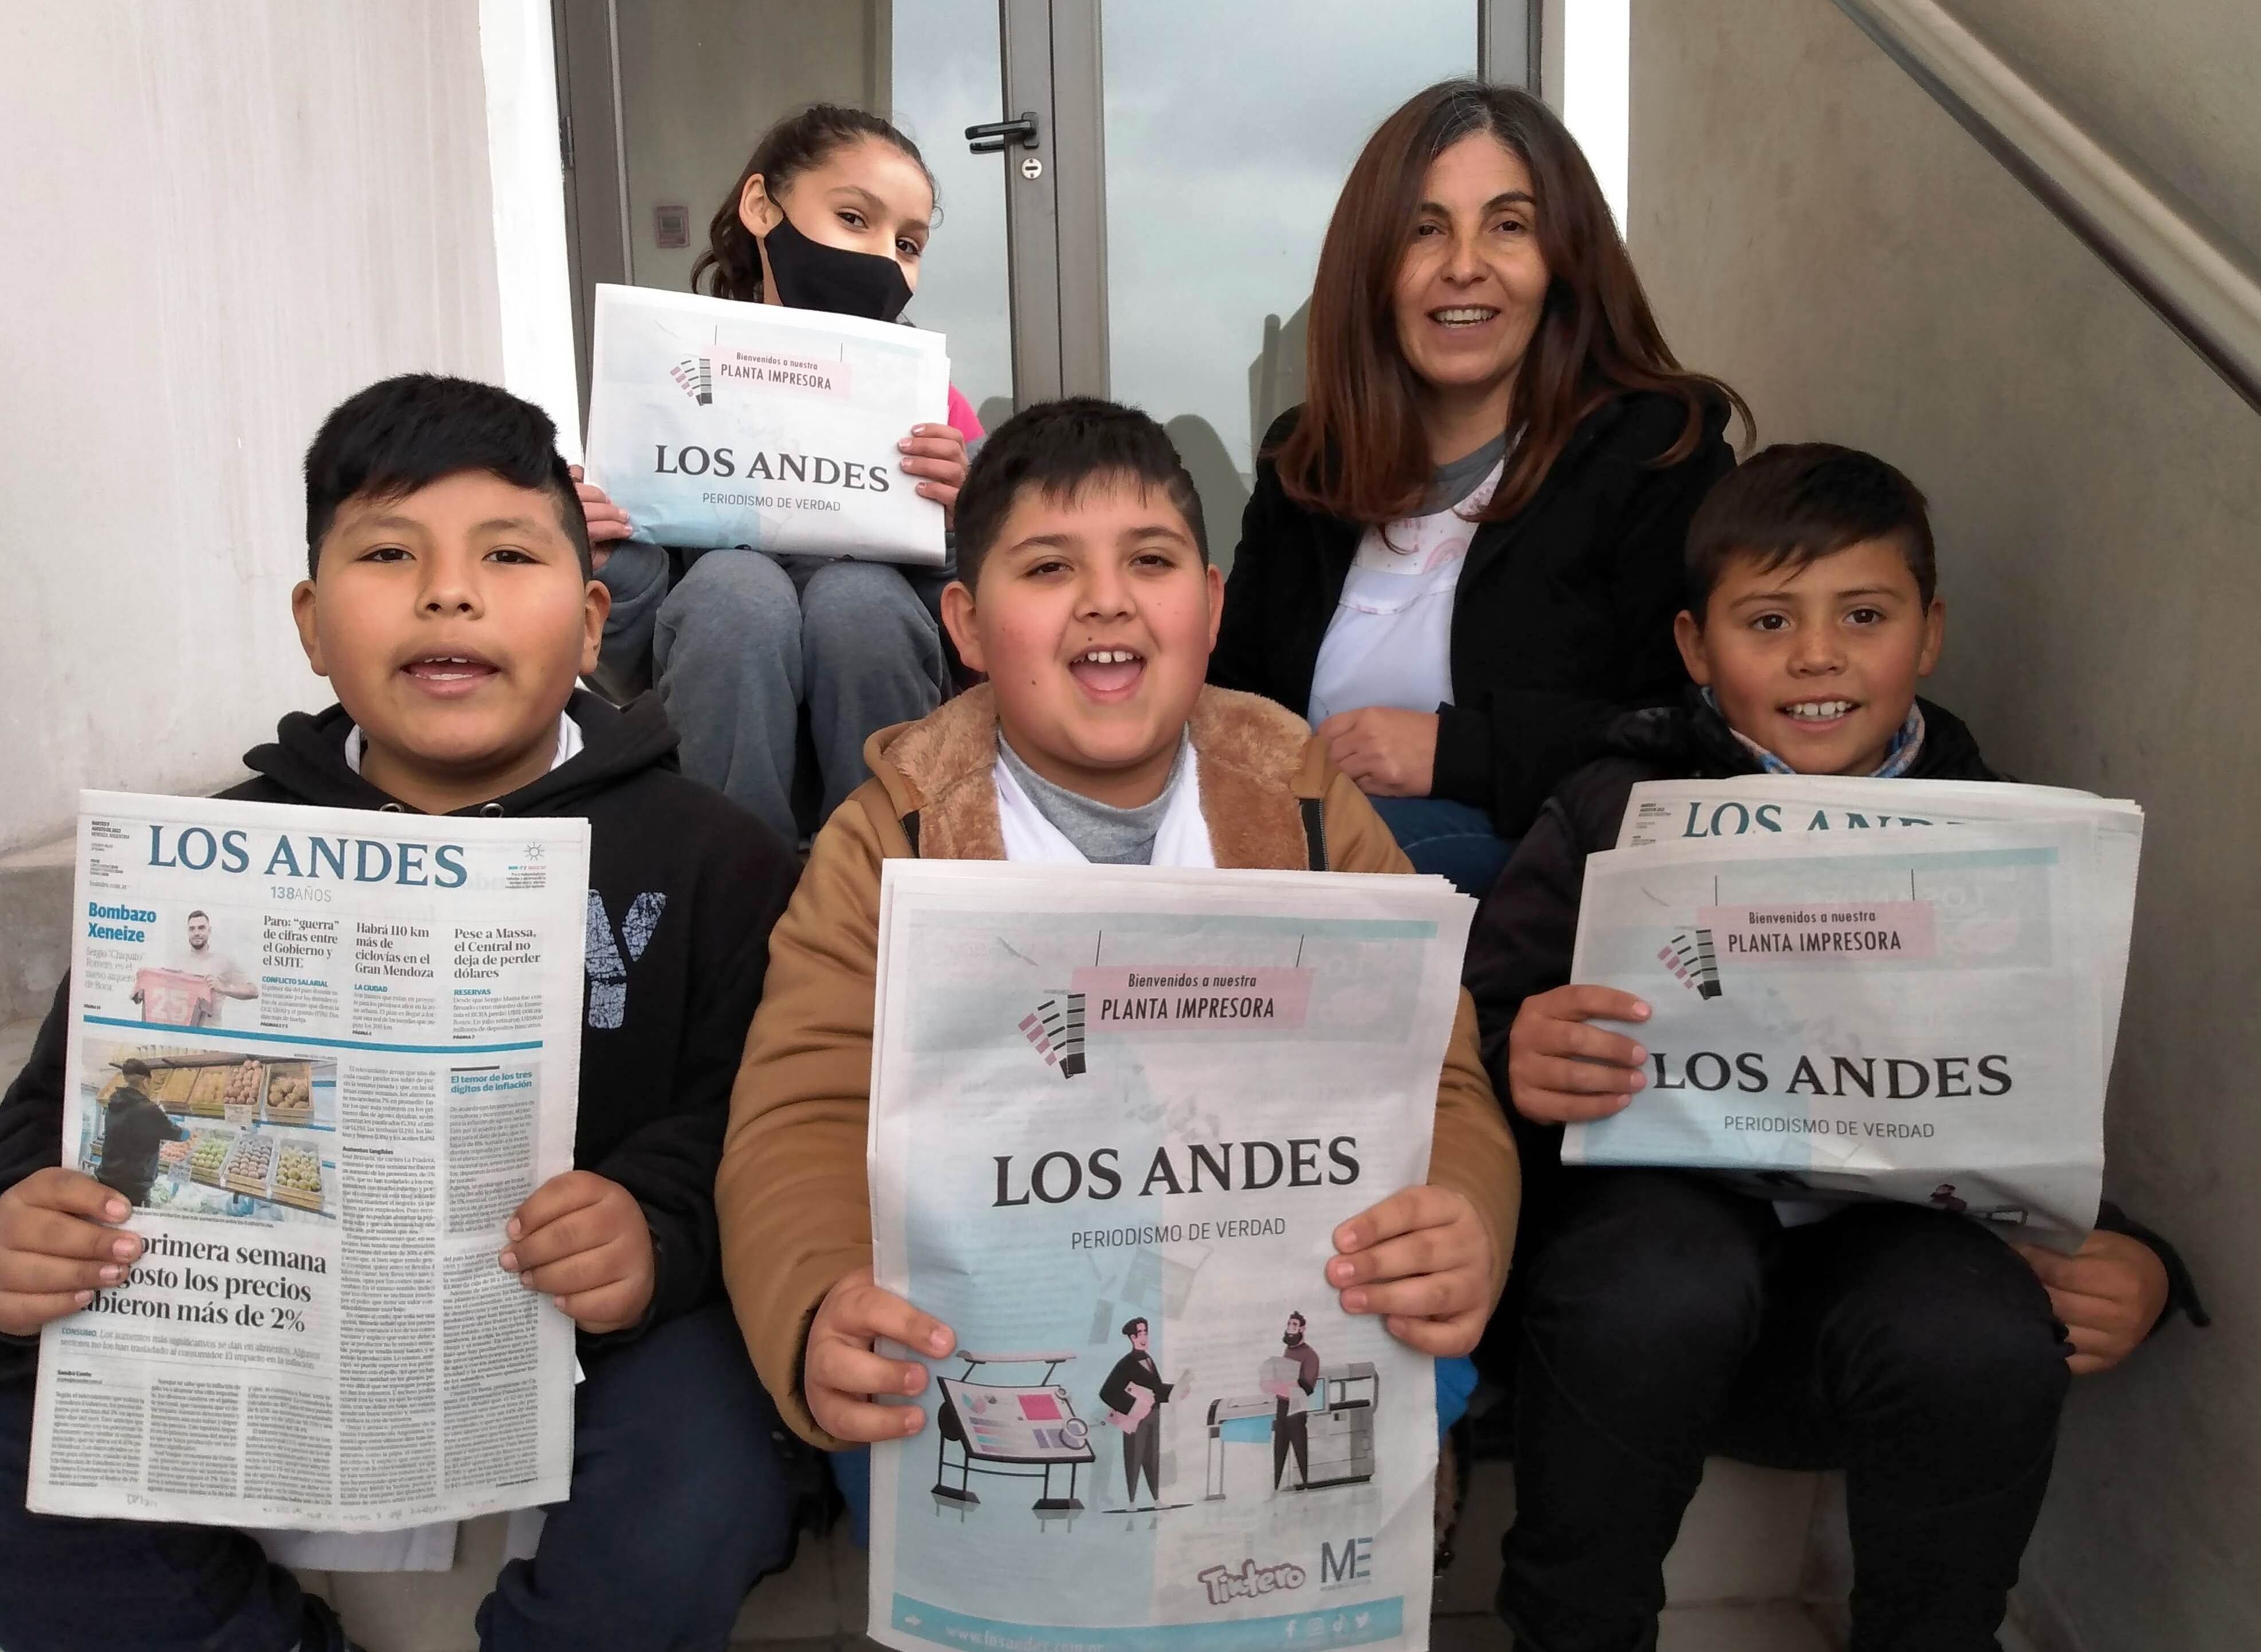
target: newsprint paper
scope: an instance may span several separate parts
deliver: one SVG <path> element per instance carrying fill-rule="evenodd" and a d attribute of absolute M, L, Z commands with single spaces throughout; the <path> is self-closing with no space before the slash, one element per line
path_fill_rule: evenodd
<path fill-rule="evenodd" d="M 920 1434 L 873 1449 L 870 1633 L 896 1648 L 1425 1648 L 1429 1619 L 1436 1441 L 1432 1361 L 1389 1338 L 1377 1318 L 1346 1316 L 1323 1275 L 1337 1224 L 1426 1175 L 1435 1104 L 1473 903 L 1433 878 L 889 860 L 884 868 L 870 1146 L 877 1281 L 953 1325 L 958 1351 L 935 1361 Z"/>
<path fill-rule="evenodd" d="M 588 477 L 628 514 L 638 539 L 685 549 L 745 546 L 773 554 L 840 556 L 938 567 L 946 560 L 944 507 L 916 493 L 917 478 L 901 470 L 898 445 L 915 424 L 947 419 L 949 366 L 943 335 L 910 327 L 794 308 L 601 284 L 596 289 L 587 456 Z"/>
<path fill-rule="evenodd" d="M 62 1160 L 127 1195 L 147 1247 L 126 1281 L 42 1333 L 27 1506 L 44 1513 L 375 1532 L 562 1499 L 571 1469 L 574 1340 L 571 1320 L 498 1266 L 504 1222 L 537 1185 L 571 1166 L 578 1097 L 588 833 L 581 820 L 479 820 L 85 792 L 80 817 Z"/>
<path fill-rule="evenodd" d="M 1565 1131 L 1566 1163 L 1694 1167 L 1727 1172 L 1796 1215 L 1817 1198 L 1881 1196 L 1985 1219 L 2012 1236 L 2073 1250 L 2092 1226 L 2100 1192 L 2103 1104 L 2125 981 L 2143 822 L 2135 805 L 2054 788 L 1890 779 L 1760 777 L 1636 786 L 1614 850 L 1589 857 L 1572 979 L 1633 992 L 1652 1006 L 1651 1020 L 1628 1029 L 1649 1051 L 1648 1084 L 1620 1114 Z"/>

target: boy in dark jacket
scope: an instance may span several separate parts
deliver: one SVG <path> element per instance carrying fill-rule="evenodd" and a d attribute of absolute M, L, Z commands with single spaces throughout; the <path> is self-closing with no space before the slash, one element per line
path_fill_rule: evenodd
<path fill-rule="evenodd" d="M 1940 654 L 1944 622 L 1923 498 L 1897 470 L 1864 453 L 1808 443 L 1769 449 L 1717 485 L 1694 518 L 1687 549 L 1691 601 L 1675 629 L 1697 689 L 1683 706 L 1629 714 L 1611 729 L 1607 755 L 1572 776 L 1547 806 L 1480 911 L 1468 962 L 1487 1057 L 1519 1141 L 1527 1195 L 1516 1273 L 1517 1523 L 1505 1538 L 1498 1607 L 1528 1652 L 1631 1652 L 1654 1645 L 1663 1561 L 1710 1450 L 1782 1466 L 1845 1468 L 1855 1562 L 1854 1652 L 1972 1652 L 1990 1648 L 2049 1478 L 2056 1420 L 2069 1376 L 2116 1364 L 2175 1302 L 2204 1321 L 2171 1249 L 2111 1210 L 2077 1256 L 2008 1245 L 1977 1222 L 1906 1203 L 1855 1203 L 1809 1225 L 1698 1171 L 1563 1167 L 1561 1127 L 1639 1104 L 1647 1053 L 1634 1039 L 1596 1023 L 1638 1024 L 1649 1012 L 1631 995 L 1568 981 L 1586 855 L 1613 847 L 1632 787 L 1640 780 L 1778 772 L 1998 781 L 1963 723 L 1914 693 Z"/>
<path fill-rule="evenodd" d="M 584 518 L 547 416 L 503 391 L 461 380 L 411 375 L 371 386 L 333 412 L 307 454 L 309 574 L 291 600 L 311 665 L 333 681 L 341 703 L 318 715 L 293 714 L 246 760 L 256 776 L 224 794 L 246 801 L 488 816 L 585 816 L 592 826 L 577 1167 L 537 1188 L 511 1219 L 498 1265 L 554 1299 L 582 1331 L 571 1498 L 550 1510 L 535 1559 L 507 1564 L 477 1616 L 482 1648 L 722 1647 L 746 1590 L 784 1560 L 791 1535 L 774 1419 L 721 1292 L 713 1187 L 733 1077 L 765 971 L 768 936 L 797 876 L 793 856 L 750 815 L 676 772 L 674 733 L 650 696 L 619 712 L 576 686 L 595 660 L 607 598 L 592 578 Z M 0 1642 L 14 1651 L 223 1646 L 262 1652 L 341 1644 L 334 1618 L 240 1531 L 32 1516 L 24 1508 L 34 1346 L 20 1340 L 0 1353 Z M 69 983 L 65 981 L 28 1065 L 0 1104 L 0 1332 L 24 1340 L 122 1277 L 140 1251 L 123 1197 L 59 1164 Z"/>
<path fill-rule="evenodd" d="M 120 1066 L 121 1079 L 106 1106 L 101 1162 L 96 1179 L 125 1196 L 133 1205 L 145 1204 L 158 1172 L 160 1147 L 163 1143 L 185 1139 L 188 1132 L 172 1120 L 142 1087 L 151 1074 L 147 1063 L 131 1057 Z"/>

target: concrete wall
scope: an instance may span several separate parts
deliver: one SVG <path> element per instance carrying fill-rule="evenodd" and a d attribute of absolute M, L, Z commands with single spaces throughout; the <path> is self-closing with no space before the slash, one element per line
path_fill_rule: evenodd
<path fill-rule="evenodd" d="M 2261 860 L 2251 849 L 2261 788 L 2261 696 L 2252 692 L 2255 621 L 2261 616 L 2261 420 L 1825 0 L 1635 0 L 1630 244 L 1676 349 L 1748 394 L 1765 439 L 1828 438 L 1873 448 L 1907 470 L 1934 499 L 1951 624 L 1938 696 L 1970 717 L 1997 762 L 2022 775 L 2140 799 L 2149 821 L 2135 954 L 2107 1124 L 2107 1189 L 2183 1244 L 2219 1320 L 2209 1332 L 2172 1327 L 2118 1372 L 2076 1384 L 2049 1504 L 2025 1565 L 2020 1606 L 2046 1644 L 2094 1652 L 2204 1652 L 2261 1645 L 2261 1588 L 2248 1541 L 2261 1526 L 2261 1411 L 2251 1403 L 2261 1335 L 2261 1209 L 2245 1186 L 2261 1152 L 2261 1111 L 2249 1103 L 2261 1057 L 2252 935 L 2261 924 Z M 1961 10 L 1975 26 L 2015 25 L 2019 56 L 2064 78 L 2107 136 L 2143 156 L 2255 242 L 2261 234 L 2261 134 L 2249 111 L 2261 14 L 2243 0 L 2181 0 L 2168 8 L 1973 0 Z"/>
<path fill-rule="evenodd" d="M 0 219 L 14 229 L 0 283 L 0 547 L 12 615 L 0 670 L 0 850 L 65 830 L 81 785 L 188 791 L 223 780 L 284 708 L 321 703 L 288 621 L 286 593 L 305 564 L 299 458 L 322 413 L 343 395 L 386 372 L 422 366 L 499 378 L 502 369 L 477 7 L 443 0 L 236 0 L 190 7 L 149 0 L 86 8 L 8 0 L 0 4 L 0 56 L 12 71 L 0 115 Z"/>
<path fill-rule="evenodd" d="M 707 244 L 707 222 L 737 179 L 757 137 L 778 118 L 811 102 L 828 101 L 885 111 L 890 106 L 886 0 L 811 5 L 791 0 L 628 0 L 619 7 L 619 46 L 628 176 L 631 280 L 640 285 L 687 291 L 693 262 Z M 686 205 L 690 213 L 689 246 L 663 248 L 656 241 L 655 208 L 663 203 Z"/>

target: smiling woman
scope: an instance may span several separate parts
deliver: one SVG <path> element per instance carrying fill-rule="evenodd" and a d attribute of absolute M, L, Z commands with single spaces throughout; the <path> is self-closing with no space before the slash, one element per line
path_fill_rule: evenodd
<path fill-rule="evenodd" d="M 1549 792 L 1617 710 L 1672 695 L 1684 679 L 1672 641 L 1682 544 L 1697 502 L 1733 462 L 1721 433 L 1741 400 L 1718 381 L 1682 370 L 1662 339 L 1591 169 L 1561 123 L 1536 98 L 1508 88 L 1454 80 L 1420 92 L 1380 126 L 1351 171 L 1324 241 L 1310 312 L 1306 399 L 1267 435 L 1231 577 L 1211 681 L 1264 693 L 1310 717 L 1341 768 L 1372 796 L 1416 866 L 1482 894 Z"/>

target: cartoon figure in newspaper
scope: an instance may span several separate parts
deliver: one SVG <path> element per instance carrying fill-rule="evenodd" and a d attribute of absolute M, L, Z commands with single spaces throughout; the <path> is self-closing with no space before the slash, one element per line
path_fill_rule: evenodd
<path fill-rule="evenodd" d="M 1108 1408 L 1108 1421 L 1123 1433 L 1123 1455 L 1127 1504 L 1137 1506 L 1138 1477 L 1144 1474 L 1152 1502 L 1159 1502 L 1159 1448 L 1161 1418 L 1158 1408 L 1170 1402 L 1175 1385 L 1162 1381 L 1149 1349 L 1150 1322 L 1142 1315 L 1127 1321 L 1121 1329 L 1131 1346 L 1109 1374 L 1100 1397 Z"/>

